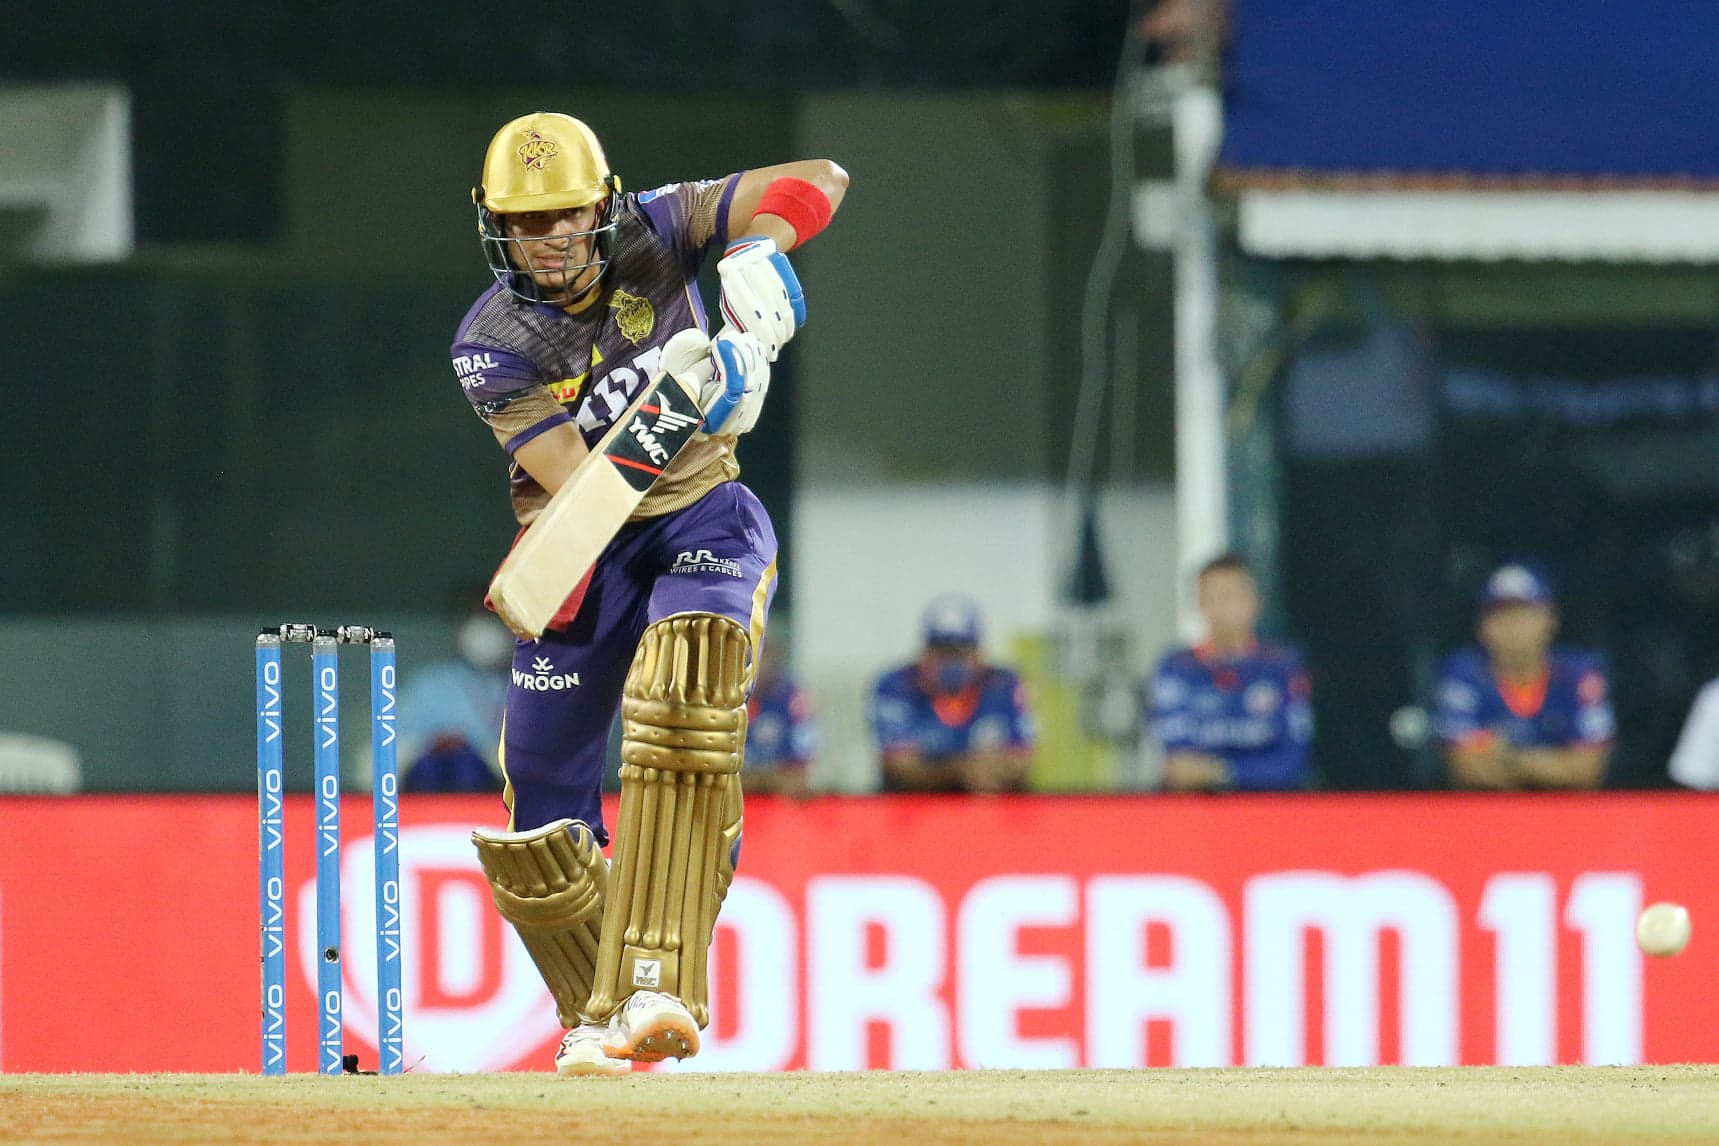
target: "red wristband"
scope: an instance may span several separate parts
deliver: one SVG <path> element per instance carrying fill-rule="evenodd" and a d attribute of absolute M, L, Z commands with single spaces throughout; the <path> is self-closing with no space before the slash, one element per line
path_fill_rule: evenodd
<path fill-rule="evenodd" d="M 795 177 L 778 177 L 769 184 L 761 198 L 755 213 L 775 215 L 789 224 L 795 232 L 795 246 L 803 245 L 829 223 L 833 213 L 833 208 L 827 195 L 815 183 Z"/>

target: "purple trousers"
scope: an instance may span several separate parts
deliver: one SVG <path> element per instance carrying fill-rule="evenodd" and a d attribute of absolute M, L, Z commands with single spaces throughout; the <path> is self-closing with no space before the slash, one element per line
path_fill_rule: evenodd
<path fill-rule="evenodd" d="M 740 482 L 727 482 L 687 509 L 623 527 L 599 558 L 580 610 L 569 628 L 517 643 L 507 701 L 501 757 L 513 830 L 528 830 L 567 816 L 585 823 L 607 844 L 601 809 L 601 791 L 609 732 L 639 640 L 648 625 L 675 614 L 700 612 L 726 616 L 750 630 L 756 659 L 776 581 L 777 540 L 767 514 L 755 495 Z"/>

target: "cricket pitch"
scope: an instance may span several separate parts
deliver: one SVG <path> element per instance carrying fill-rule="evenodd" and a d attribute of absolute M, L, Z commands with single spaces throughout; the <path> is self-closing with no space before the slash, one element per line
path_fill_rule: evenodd
<path fill-rule="evenodd" d="M 1237 1144 L 1626 1143 L 1719 1141 L 1719 1066 L 1656 1067 L 1269 1069 L 1023 1072 L 991 1071 L 744 1075 L 642 1074 L 620 1079 L 560 1078 L 544 1073 L 265 1078 L 243 1075 L 0 1075 L 0 1140 L 12 1143 L 407 1143 L 571 1140 L 735 1143 L 1044 1144 L 1138 1143 Z"/>

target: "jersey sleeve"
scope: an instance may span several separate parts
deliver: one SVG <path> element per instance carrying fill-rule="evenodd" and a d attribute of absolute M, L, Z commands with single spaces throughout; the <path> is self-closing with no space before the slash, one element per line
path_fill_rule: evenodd
<path fill-rule="evenodd" d="M 1009 702 L 1006 746 L 1012 749 L 1029 749 L 1033 747 L 1036 737 L 1036 729 L 1025 687 L 1021 680 L 1011 674 L 1009 681 Z"/>
<path fill-rule="evenodd" d="M 1609 688 L 1603 663 L 1596 658 L 1579 666 L 1575 683 L 1575 713 L 1572 731 L 1572 742 L 1579 745 L 1594 746 L 1608 744 L 1616 738 L 1616 722 L 1609 694 Z"/>
<path fill-rule="evenodd" d="M 668 184 L 639 194 L 636 201 L 657 234 L 666 241 L 685 269 L 695 272 L 711 246 L 724 247 L 728 242 L 726 215 L 741 175 L 735 174 L 722 179 Z"/>
<path fill-rule="evenodd" d="M 545 431 L 572 418 L 564 407 L 552 396 L 537 365 L 527 357 L 502 348 L 465 341 L 456 342 L 451 349 L 453 370 L 469 402 L 510 454 Z"/>
<path fill-rule="evenodd" d="M 1153 728 L 1165 752 L 1195 749 L 1195 726 L 1192 708 L 1192 685 L 1176 669 L 1173 656 L 1166 656 L 1158 665 L 1150 686 L 1149 713 Z"/>
<path fill-rule="evenodd" d="M 1719 789 L 1719 681 L 1713 681 L 1703 688 L 1692 705 L 1668 765 L 1670 779 L 1685 787 L 1699 789 Z"/>
<path fill-rule="evenodd" d="M 914 728 L 912 703 L 901 692 L 892 677 L 884 677 L 874 689 L 871 711 L 871 722 L 880 751 L 886 755 L 895 752 L 918 749 L 918 740 Z"/>
<path fill-rule="evenodd" d="M 1291 662 L 1287 669 L 1285 682 L 1286 702 L 1284 713 L 1286 740 L 1296 748 L 1299 755 L 1304 755 L 1313 738 L 1314 726 L 1311 679 L 1304 664 L 1297 656 Z"/>
<path fill-rule="evenodd" d="M 1475 744 L 1486 732 L 1481 717 L 1482 697 L 1478 683 L 1463 669 L 1460 660 L 1453 658 L 1444 663 L 1437 688 L 1434 727 L 1438 739 L 1447 746 L 1461 746 Z"/>
<path fill-rule="evenodd" d="M 1285 700 L 1281 741 L 1284 767 L 1292 783 L 1298 784 L 1305 778 L 1308 752 L 1312 740 L 1314 728 L 1311 681 L 1305 666 L 1298 655 L 1291 658 L 1285 669 L 1284 678 Z"/>

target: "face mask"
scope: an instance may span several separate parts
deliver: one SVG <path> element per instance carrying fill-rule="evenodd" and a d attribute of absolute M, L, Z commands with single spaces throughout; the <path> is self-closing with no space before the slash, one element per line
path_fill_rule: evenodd
<path fill-rule="evenodd" d="M 498 670 L 510 663 L 514 647 L 514 637 L 500 622 L 487 616 L 474 615 L 461 623 L 456 636 L 456 646 L 461 657 L 481 670 Z"/>

